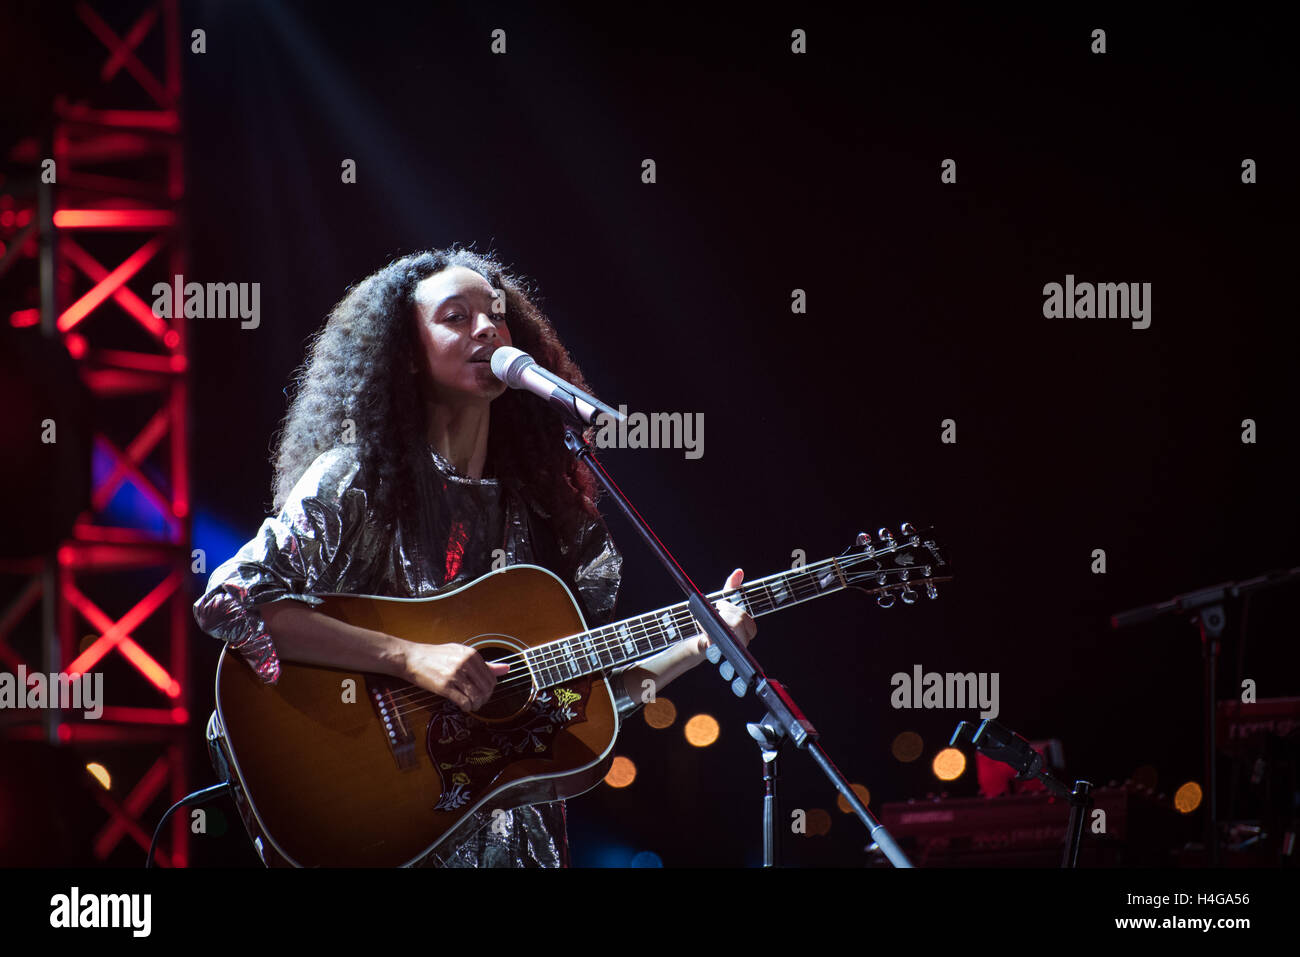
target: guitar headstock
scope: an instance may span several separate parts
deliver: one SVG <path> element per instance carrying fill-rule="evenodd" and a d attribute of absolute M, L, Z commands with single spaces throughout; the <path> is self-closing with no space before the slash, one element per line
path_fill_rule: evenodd
<path fill-rule="evenodd" d="M 910 523 L 904 522 L 897 533 L 888 528 L 880 528 L 874 537 L 866 532 L 859 533 L 854 543 L 836 562 L 847 586 L 876 596 L 877 604 L 885 608 L 891 607 L 898 598 L 906 604 L 913 604 L 922 592 L 931 600 L 938 597 L 937 583 L 952 581 L 952 576 L 941 574 L 948 566 L 930 527 L 917 528 Z"/>

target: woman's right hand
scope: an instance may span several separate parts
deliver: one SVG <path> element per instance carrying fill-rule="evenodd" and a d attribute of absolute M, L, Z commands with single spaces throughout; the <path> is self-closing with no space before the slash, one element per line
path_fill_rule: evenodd
<path fill-rule="evenodd" d="M 459 644 L 424 644 L 411 642 L 405 650 L 404 680 L 446 698 L 468 713 L 482 708 L 491 694 L 499 677 L 509 672 L 509 665 L 504 663 L 487 663 L 475 649 Z"/>

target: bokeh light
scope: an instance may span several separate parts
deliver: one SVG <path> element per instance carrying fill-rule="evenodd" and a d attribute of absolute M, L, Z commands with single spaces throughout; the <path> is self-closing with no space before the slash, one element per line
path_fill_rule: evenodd
<path fill-rule="evenodd" d="M 720 729 L 717 721 L 709 714 L 697 714 L 687 722 L 684 729 L 685 737 L 690 744 L 697 747 L 705 747 L 714 743 L 718 738 Z"/>
<path fill-rule="evenodd" d="M 1183 784 L 1177 791 L 1174 798 L 1174 805 L 1177 810 L 1185 814 L 1190 813 L 1200 806 L 1202 798 L 1202 790 L 1200 785 L 1194 781 Z"/>
<path fill-rule="evenodd" d="M 904 731 L 896 736 L 893 741 L 891 747 L 892 754 L 898 761 L 906 763 L 917 760 L 923 752 L 923 742 L 920 735 L 911 731 Z"/>
<path fill-rule="evenodd" d="M 613 761 L 611 766 L 604 779 L 609 786 L 616 788 L 624 788 L 630 785 L 635 779 L 637 771 L 634 763 L 628 758 L 621 756 L 616 756 Z"/>
<path fill-rule="evenodd" d="M 105 790 L 111 790 L 111 776 L 105 766 L 99 763 L 94 762 L 86 764 L 86 769 L 98 782 Z"/>
<path fill-rule="evenodd" d="M 944 748 L 935 755 L 932 764 L 932 770 L 936 777 L 944 781 L 952 781 L 961 776 L 966 767 L 966 758 L 961 750 L 954 748 Z"/>
<path fill-rule="evenodd" d="M 870 801 L 870 790 L 860 783 L 852 783 L 850 786 L 852 791 L 864 805 L 869 805 Z M 836 800 L 837 806 L 842 813 L 853 813 L 853 810 L 848 801 L 843 794 L 837 793 Z"/>
<path fill-rule="evenodd" d="M 832 823 L 831 815 L 823 808 L 812 808 L 807 811 L 806 820 L 806 834 L 811 835 L 823 836 L 829 833 Z"/>
<path fill-rule="evenodd" d="M 669 727 L 675 722 L 677 714 L 676 708 L 670 700 L 662 697 L 657 697 L 654 701 L 647 703 L 644 707 L 644 719 L 652 728 L 661 729 Z"/>

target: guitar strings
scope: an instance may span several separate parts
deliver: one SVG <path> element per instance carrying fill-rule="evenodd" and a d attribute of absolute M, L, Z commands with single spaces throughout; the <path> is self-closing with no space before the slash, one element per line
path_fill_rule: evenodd
<path fill-rule="evenodd" d="M 663 649 L 655 647 L 655 633 L 650 627 L 661 625 L 666 617 L 677 632 L 693 631 L 687 638 L 669 640 L 665 648 L 701 635 L 687 603 L 679 603 L 637 617 L 550 642 L 522 652 L 503 656 L 492 663 L 508 665 L 513 672 L 521 661 L 526 667 L 516 676 L 503 676 L 494 687 L 488 702 L 503 694 L 513 694 L 521 686 L 533 687 L 538 672 L 581 660 L 571 652 L 574 639 L 584 639 L 591 656 L 625 650 L 627 642 L 648 639 L 652 646 L 646 657 Z M 801 602 L 826 592 L 830 585 L 820 584 L 815 572 L 838 565 L 849 571 L 861 563 L 875 560 L 875 554 L 824 560 L 805 567 L 798 574 L 777 573 L 728 591 L 724 590 L 705 597 L 714 600 L 739 597 L 754 617 L 769 613 L 782 606 Z M 387 694 L 399 716 L 417 711 L 441 696 L 418 685 Z M 611 663 L 574 675 L 566 675 L 541 687 L 549 687 L 599 672 L 615 665 Z M 770 585 L 780 579 L 787 597 L 777 599 Z M 833 581 L 836 590 L 844 586 L 837 576 Z M 560 647 L 567 643 L 571 646 L 568 652 Z"/>
<path fill-rule="evenodd" d="M 513 671 L 516 661 L 526 661 L 530 652 L 537 670 L 555 668 L 557 662 L 575 662 L 579 659 L 557 647 L 578 638 L 586 638 L 592 654 L 599 660 L 599 653 L 624 649 L 635 627 L 640 633 L 636 639 L 649 636 L 653 647 L 644 656 L 663 650 L 653 646 L 653 633 L 646 623 L 662 624 L 664 617 L 669 617 L 675 629 L 681 631 L 691 630 L 693 634 L 684 639 L 669 640 L 665 648 L 701 634 L 686 602 L 637 617 L 538 646 L 523 653 L 503 656 L 494 663 L 506 663 Z M 814 574 L 819 569 L 831 566 L 837 561 L 849 570 L 862 562 L 875 560 L 867 556 L 852 556 L 842 559 L 828 559 L 807 567 L 797 575 L 778 573 L 732 590 L 714 593 L 710 598 L 719 598 L 740 593 L 740 600 L 752 604 L 753 615 L 767 614 L 785 605 L 801 602 L 825 593 L 828 586 L 820 584 Z M 404 691 L 390 692 L 389 699 L 396 704 L 417 706 L 400 710 L 397 714 L 408 714 L 441 695 L 412 685 Z M 498 691 L 512 693 L 520 685 L 533 686 L 534 669 L 530 669 L 513 677 L 504 676 L 494 687 L 488 701 L 495 699 Z M 594 674 L 615 664 L 603 665 L 575 675 L 569 674 L 541 686 L 546 687 Z M 781 578 L 792 587 L 785 590 L 787 596 L 794 594 L 793 603 L 788 597 L 777 600 L 769 584 Z M 623 642 L 614 638 L 627 629 L 627 637 Z M 759 608 L 760 601 L 766 601 L 770 607 Z M 758 593 L 767 591 L 767 599 Z M 843 586 L 836 580 L 836 590 Z"/>
<path fill-rule="evenodd" d="M 497 699 L 499 693 L 503 695 L 534 686 L 534 676 L 541 668 L 528 668 L 525 656 L 520 654 L 503 656 L 491 663 L 509 663 L 513 671 L 517 662 L 524 661 L 524 668 L 520 674 L 503 676 L 494 687 L 487 702 Z M 415 686 L 410 689 L 390 694 L 389 698 L 398 706 L 398 715 L 404 715 L 420 709 L 432 699 L 442 697 L 433 692 Z M 676 626 L 683 631 L 696 623 L 687 610 L 675 614 Z M 557 684 L 594 674 L 611 665 L 602 665 L 602 667 L 561 679 Z M 697 633 L 688 637 L 671 641 L 667 647 L 694 637 L 699 637 Z M 621 643 L 608 643 L 604 650 L 623 647 Z M 641 627 L 643 634 L 637 637 L 651 638 L 653 633 Z M 654 648 L 642 657 L 646 657 L 664 649 Z M 552 660 L 565 660 L 560 657 Z M 547 684 L 541 687 L 555 686 Z"/>
<path fill-rule="evenodd" d="M 625 643 L 615 640 L 616 630 L 626 628 L 630 639 L 632 626 L 641 633 L 638 638 L 654 635 L 645 623 L 660 624 L 667 615 L 678 630 L 692 630 L 693 634 L 685 639 L 670 640 L 665 648 L 700 634 L 685 602 L 626 621 L 605 626 L 539 646 L 525 653 L 502 656 L 496 663 L 507 663 L 511 668 L 530 653 L 538 670 L 555 668 L 557 662 L 578 661 L 557 647 L 583 637 L 599 660 L 598 651 L 608 652 L 625 647 Z M 827 559 L 806 568 L 797 575 L 778 573 L 732 590 L 714 593 L 710 598 L 741 595 L 739 600 L 752 603 L 754 615 L 766 614 L 782 606 L 807 600 L 825 592 L 828 586 L 819 584 L 813 573 L 836 562 L 849 569 L 873 557 L 852 556 L 842 559 Z M 391 701 L 410 704 L 419 698 L 422 705 L 432 698 L 443 697 L 412 685 L 408 690 L 388 693 Z M 530 670 L 513 677 L 504 677 L 495 687 L 489 701 L 496 697 L 497 691 L 509 689 L 510 693 L 519 685 L 532 685 L 534 673 Z M 788 598 L 776 599 L 769 583 L 782 578 L 793 588 L 794 602 Z M 547 687 L 599 672 L 615 664 L 609 663 L 575 675 L 567 674 L 542 686 Z M 651 636 L 652 648 L 645 656 L 663 649 L 655 648 Z M 766 600 L 758 593 L 761 589 L 769 594 Z M 760 608 L 758 603 L 765 600 L 770 607 Z M 398 713 L 406 714 L 415 709 L 407 709 Z M 597 639 L 598 645 L 592 643 L 591 638 Z M 842 587 L 836 580 L 836 590 Z M 787 597 L 792 589 L 786 589 Z"/>
<path fill-rule="evenodd" d="M 568 663 L 572 656 L 558 647 L 577 638 L 586 638 L 592 654 L 625 650 L 626 642 L 647 638 L 653 646 L 638 657 L 647 657 L 663 649 L 654 646 L 654 633 L 649 625 L 662 625 L 664 617 L 669 616 L 675 631 L 692 631 L 688 638 L 672 639 L 663 647 L 668 647 L 701 634 L 686 602 L 541 645 L 526 652 L 503 656 L 492 663 L 507 663 L 513 671 L 516 662 L 528 663 L 529 653 L 536 670 L 551 670 L 560 662 Z M 717 600 L 729 595 L 753 606 L 753 615 L 767 614 L 785 604 L 796 603 L 825 592 L 827 586 L 817 584 L 814 572 L 824 566 L 829 567 L 834 560 L 828 559 L 809 566 L 798 574 L 780 573 L 743 585 L 738 589 L 720 591 L 706 597 Z M 430 691 L 415 686 L 404 691 L 390 692 L 390 701 L 408 704 L 415 698 L 441 697 Z M 513 677 L 505 677 L 494 687 L 493 698 L 498 689 L 533 683 L 532 671 Z M 775 579 L 786 579 L 793 588 L 786 590 L 796 601 L 777 600 L 768 584 Z M 556 684 L 597 672 L 615 664 L 611 663 L 579 674 L 562 676 Z M 851 566 L 864 558 L 855 557 L 842 563 Z M 758 603 L 765 600 L 771 607 L 759 608 Z M 761 589 L 769 594 L 766 600 L 758 593 Z M 628 638 L 618 637 L 625 628 Z"/>

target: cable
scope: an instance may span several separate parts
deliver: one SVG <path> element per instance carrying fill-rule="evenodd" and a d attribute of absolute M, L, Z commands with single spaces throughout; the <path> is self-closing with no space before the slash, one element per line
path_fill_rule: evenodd
<path fill-rule="evenodd" d="M 145 868 L 152 868 L 155 852 L 162 829 L 169 817 L 182 806 L 193 803 L 203 803 L 206 799 L 230 790 L 231 786 L 229 782 L 224 782 L 192 793 L 184 797 L 173 805 L 165 812 L 155 830 L 149 851 L 146 859 Z"/>

